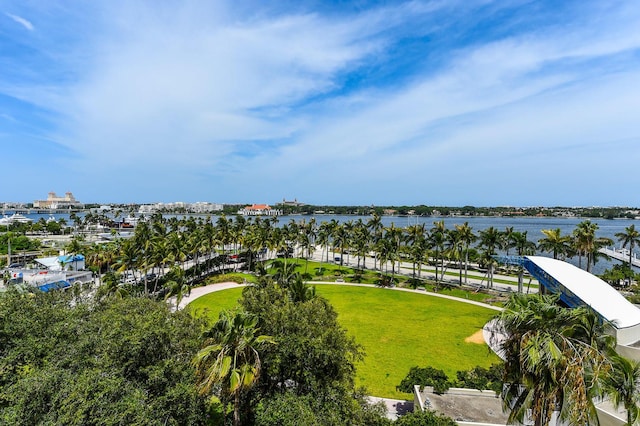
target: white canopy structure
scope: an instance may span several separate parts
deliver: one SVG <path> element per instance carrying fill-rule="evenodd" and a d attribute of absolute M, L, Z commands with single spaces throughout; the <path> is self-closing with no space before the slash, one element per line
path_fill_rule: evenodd
<path fill-rule="evenodd" d="M 570 307 L 589 306 L 603 319 L 610 322 L 613 326 L 618 345 L 618 352 L 628 357 L 640 360 L 640 309 L 630 302 L 615 289 L 607 283 L 596 276 L 569 263 L 551 258 L 539 256 L 497 256 L 498 260 L 505 263 L 523 266 L 540 282 L 542 288 L 547 292 L 559 295 L 561 301 Z"/>
<path fill-rule="evenodd" d="M 640 325 L 640 310 L 606 282 L 594 275 L 566 262 L 550 258 L 538 256 L 527 256 L 527 258 L 561 284 L 565 292 L 569 292 L 580 299 L 584 305 L 589 306 L 603 318 L 611 322 L 619 329 L 627 328 Z"/>

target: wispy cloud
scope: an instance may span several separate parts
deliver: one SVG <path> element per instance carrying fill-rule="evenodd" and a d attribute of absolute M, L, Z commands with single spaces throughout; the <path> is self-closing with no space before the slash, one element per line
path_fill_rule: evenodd
<path fill-rule="evenodd" d="M 7 16 L 17 23 L 21 25 L 26 29 L 30 31 L 34 31 L 34 27 L 32 23 L 28 20 L 20 16 L 5 12 L 6 17 Z"/>
<path fill-rule="evenodd" d="M 269 8 L 258 2 L 241 9 L 234 3 L 197 1 L 159 6 L 154 2 L 105 2 L 74 14 L 71 23 L 47 27 L 48 40 L 40 40 L 38 64 L 15 60 L 28 69 L 14 78 L 34 73 L 32 80 L 0 82 L 0 90 L 55 124 L 41 127 L 58 149 L 61 168 L 109 193 L 132 183 L 150 199 L 204 198 L 224 201 L 275 200 L 286 194 L 314 202 L 516 204 L 530 192 L 543 191 L 550 204 L 567 195 L 552 182 L 584 175 L 585 170 L 640 157 L 640 150 L 627 143 L 624 155 L 606 148 L 612 140 L 639 140 L 635 114 L 640 106 L 640 33 L 640 12 L 631 1 L 608 7 L 596 1 L 561 8 L 534 2 L 408 2 L 346 10 L 318 9 L 301 2 L 296 8 Z M 46 13 L 54 17 L 75 10 L 62 0 Z M 605 189 L 612 187 L 609 174 L 597 177 Z M 39 33 L 47 21 L 37 18 Z M 12 110 L 6 111 L 24 122 L 24 117 Z"/>

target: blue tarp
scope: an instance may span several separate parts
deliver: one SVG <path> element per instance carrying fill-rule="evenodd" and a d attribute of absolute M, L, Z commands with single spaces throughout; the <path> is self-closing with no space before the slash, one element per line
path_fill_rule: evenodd
<path fill-rule="evenodd" d="M 51 290 L 66 288 L 71 286 L 71 284 L 67 281 L 62 280 L 60 281 L 52 282 L 39 286 L 38 285 L 38 289 L 44 292 L 47 292 Z"/>

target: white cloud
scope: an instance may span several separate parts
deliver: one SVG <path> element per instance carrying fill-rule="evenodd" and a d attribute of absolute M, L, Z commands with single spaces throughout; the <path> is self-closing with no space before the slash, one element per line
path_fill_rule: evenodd
<path fill-rule="evenodd" d="M 23 17 L 8 13 L 5 13 L 5 15 L 12 19 L 14 21 L 22 26 L 26 29 L 30 31 L 34 31 L 34 27 L 32 23 Z"/>
<path fill-rule="evenodd" d="M 70 77 L 58 85 L 10 88 L 11 95 L 60 113 L 55 139 L 77 155 L 66 166 L 79 174 L 103 176 L 102 180 L 134 181 L 160 194 L 167 188 L 198 188 L 233 181 L 247 198 L 273 191 L 280 197 L 278 186 L 298 189 L 298 199 L 311 191 L 327 201 L 346 202 L 354 196 L 386 198 L 381 192 L 401 196 L 406 181 L 421 188 L 463 188 L 466 182 L 489 187 L 495 179 L 526 179 L 549 152 L 570 155 L 563 167 L 557 158 L 548 163 L 552 172 L 575 174 L 579 168 L 595 165 L 608 142 L 638 138 L 634 114 L 640 105 L 639 63 L 633 56 L 640 46 L 640 14 L 632 7 L 593 12 L 586 6 L 560 26 L 543 23 L 524 30 L 513 24 L 499 36 L 466 39 L 456 11 L 463 6 L 466 18 L 501 5 L 440 2 L 412 2 L 345 15 L 325 15 L 319 12 L 275 13 L 260 8 L 239 10 L 234 3 L 191 2 L 161 6 L 155 3 L 123 2 L 116 8 L 108 1 L 86 20 L 96 27 L 74 42 L 67 53 L 46 53 L 67 64 Z M 406 69 L 395 69 L 388 61 L 407 39 L 426 37 L 423 51 L 407 51 Z M 347 180 L 363 191 L 346 195 L 334 184 Z M 367 80 L 369 73 L 375 77 L 380 67 L 403 75 Z M 348 81 L 362 77 L 364 84 L 355 91 Z M 511 196 L 519 191 L 513 187 L 502 192 Z M 427 64 L 423 58 L 438 58 Z M 225 194 L 239 196 L 236 190 Z"/>

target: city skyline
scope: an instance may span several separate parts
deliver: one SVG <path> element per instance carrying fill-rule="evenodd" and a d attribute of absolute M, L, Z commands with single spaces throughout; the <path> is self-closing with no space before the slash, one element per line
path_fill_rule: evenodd
<path fill-rule="evenodd" d="M 634 171 L 640 156 L 640 129 L 637 124 L 640 93 L 640 9 L 633 1 L 549 1 L 345 2 L 205 2 L 98 1 L 84 4 L 62 0 L 43 3 L 11 0 L 0 7 L 0 144 L 3 148 L 0 200 L 30 203 L 51 191 L 72 193 L 84 203 L 170 202 L 273 203 L 286 198 L 317 205 L 637 206 L 639 177 Z"/>

